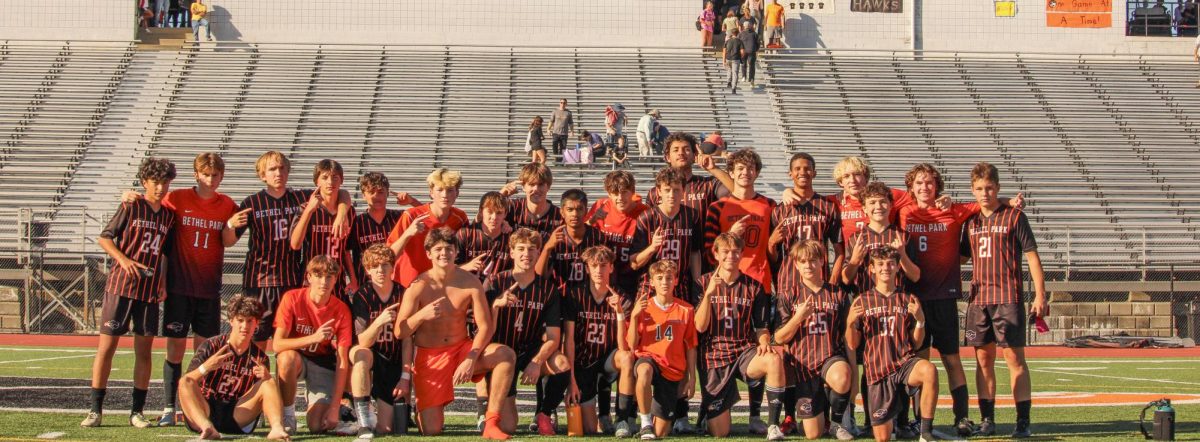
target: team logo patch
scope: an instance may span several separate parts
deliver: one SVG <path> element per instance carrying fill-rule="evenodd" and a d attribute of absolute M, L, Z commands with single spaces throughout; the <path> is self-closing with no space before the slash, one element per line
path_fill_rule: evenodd
<path fill-rule="evenodd" d="M 116 320 L 110 320 L 105 323 L 105 327 L 111 330 L 114 330 L 120 327 L 120 322 Z"/>
<path fill-rule="evenodd" d="M 173 323 L 166 324 L 165 327 L 168 330 L 174 332 L 178 332 L 182 331 L 183 327 L 183 324 L 179 322 L 171 322 Z"/>
<path fill-rule="evenodd" d="M 715 412 L 715 411 L 720 410 L 721 407 L 723 403 L 723 399 L 715 399 L 709 404 L 708 409 Z"/>
<path fill-rule="evenodd" d="M 965 332 L 965 336 L 968 340 L 972 340 L 976 338 L 976 334 L 975 331 L 971 330 L 966 330 Z"/>
<path fill-rule="evenodd" d="M 802 413 L 807 415 L 812 413 L 812 408 L 811 399 L 801 399 L 797 404 L 798 410 Z"/>
<path fill-rule="evenodd" d="M 872 415 L 873 418 L 880 419 L 884 417 L 887 413 L 888 412 L 884 409 L 880 409 L 875 411 Z"/>

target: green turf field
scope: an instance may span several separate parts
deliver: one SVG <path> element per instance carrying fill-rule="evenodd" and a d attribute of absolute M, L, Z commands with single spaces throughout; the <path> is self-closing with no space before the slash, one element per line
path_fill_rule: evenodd
<path fill-rule="evenodd" d="M 1145 402 L 1148 395 L 1173 397 L 1178 400 L 1191 399 L 1192 403 L 1177 404 L 1178 422 L 1177 430 L 1181 440 L 1200 440 L 1200 373 L 1193 359 L 1035 359 L 1030 361 L 1035 394 L 1033 415 L 1036 434 L 1051 440 L 1134 440 L 1137 416 L 1142 406 L 1131 402 Z M 10 407 L 0 412 L 0 438 L 32 438 L 48 432 L 64 432 L 63 439 L 114 440 L 129 440 L 149 437 L 161 440 L 191 437 L 181 428 L 156 429 L 141 431 L 126 426 L 118 413 L 106 413 L 106 427 L 98 429 L 81 429 L 76 426 L 82 415 L 75 413 L 27 412 L 5 404 L 6 391 L 0 389 L 0 407 Z M 63 348 L 0 347 L 0 377 L 89 378 L 93 351 L 88 349 Z M 472 418 L 454 415 L 449 420 L 451 427 L 450 439 L 478 440 L 477 434 L 470 431 Z M 123 349 L 115 359 L 112 380 L 130 380 L 133 352 Z M 1011 431 L 1013 408 L 1000 406 L 997 411 L 1000 433 Z M 86 404 L 40 404 L 34 408 L 71 409 L 85 408 Z M 943 428 L 950 425 L 949 409 L 940 408 L 936 424 Z M 161 371 L 162 352 L 155 352 L 152 372 L 157 379 Z M 966 366 L 969 388 L 974 392 L 974 363 L 968 360 Z M 1003 381 L 997 386 L 1001 399 L 1008 394 L 1007 382 Z M 1095 396 L 1082 393 L 1139 394 L 1143 396 Z M 997 368 L 999 379 L 1007 380 L 1007 372 L 1001 363 Z M 532 439 L 537 437 L 519 433 L 517 439 Z M 153 407 L 148 407 L 149 415 L 158 415 Z M 744 422 L 745 417 L 735 417 L 735 422 Z M 298 440 L 316 440 L 323 438 L 302 438 Z M 740 439 L 760 440 L 757 436 Z M 977 410 L 972 409 L 972 414 L 977 420 Z M 1090 406 L 1080 406 L 1090 402 L 1098 402 Z"/>

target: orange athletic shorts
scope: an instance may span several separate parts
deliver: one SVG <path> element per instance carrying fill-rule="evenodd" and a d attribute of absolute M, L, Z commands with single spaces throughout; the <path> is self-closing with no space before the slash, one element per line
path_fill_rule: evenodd
<path fill-rule="evenodd" d="M 428 408 L 441 407 L 453 401 L 454 397 L 454 385 L 453 380 L 454 372 L 470 351 L 472 346 L 472 339 L 464 339 L 458 343 L 445 346 L 432 348 L 416 347 L 414 362 L 413 383 L 415 406 L 418 411 Z M 479 382 L 484 378 L 483 373 L 472 377 L 472 382 Z"/>

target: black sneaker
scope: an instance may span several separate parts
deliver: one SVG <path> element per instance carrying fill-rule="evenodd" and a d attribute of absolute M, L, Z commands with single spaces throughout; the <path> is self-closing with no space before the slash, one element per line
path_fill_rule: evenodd
<path fill-rule="evenodd" d="M 995 423 L 989 418 L 983 418 L 975 432 L 973 434 L 977 436 L 991 436 L 995 434 Z"/>
<path fill-rule="evenodd" d="M 974 434 L 975 428 L 974 423 L 967 418 L 963 418 L 958 421 L 956 425 L 956 428 L 958 436 L 965 438 L 970 436 Z"/>
<path fill-rule="evenodd" d="M 915 439 L 918 437 L 919 433 L 914 427 L 912 423 L 897 423 L 894 427 L 895 438 L 903 440 Z"/>
<path fill-rule="evenodd" d="M 1030 421 L 1027 419 L 1019 419 L 1016 423 L 1014 430 L 1011 436 L 1013 438 L 1027 438 L 1031 437 L 1030 425 Z"/>

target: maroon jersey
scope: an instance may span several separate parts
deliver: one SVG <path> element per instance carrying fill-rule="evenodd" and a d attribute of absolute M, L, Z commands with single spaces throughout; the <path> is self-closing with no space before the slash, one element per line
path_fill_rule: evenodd
<path fill-rule="evenodd" d="M 201 379 L 200 388 L 202 396 L 208 400 L 216 400 L 228 404 L 236 404 L 240 398 L 246 395 L 259 380 L 252 370 L 258 365 L 270 368 L 269 357 L 255 345 L 249 345 L 246 351 L 239 354 L 230 346 L 229 350 L 232 355 L 221 367 L 206 372 Z M 206 340 L 197 348 L 187 371 L 197 370 L 205 361 L 228 345 L 229 334 L 225 333 Z"/>
<path fill-rule="evenodd" d="M 176 223 L 176 213 L 162 204 L 156 212 L 144 199 L 129 203 L 122 203 L 101 233 L 100 237 L 112 240 L 126 257 L 148 268 L 140 272 L 128 273 L 113 261 L 106 285 L 106 293 L 112 294 L 144 302 L 157 303 L 165 290 L 165 271 L 166 253 L 169 249 L 173 230 Z"/>
<path fill-rule="evenodd" d="M 693 174 L 684 184 L 684 193 L 681 204 L 703 213 L 710 205 L 721 197 L 728 194 L 728 190 L 713 176 L 700 176 Z M 660 200 L 656 185 L 647 192 L 647 200 L 650 206 L 657 206 Z M 702 228 L 703 219 L 697 223 L 697 228 Z"/>
<path fill-rule="evenodd" d="M 348 297 L 345 296 L 346 278 L 349 269 L 353 267 L 350 256 L 347 252 L 347 239 L 339 237 L 333 234 L 333 227 L 336 217 L 336 213 L 331 213 L 322 206 L 312 211 L 305 233 L 301 259 L 305 266 L 313 258 L 320 255 L 325 255 L 341 264 L 341 273 L 337 276 L 334 294 L 344 301 L 348 301 Z M 297 215 L 296 219 L 292 220 L 292 226 L 296 225 L 301 215 Z M 351 207 L 349 215 L 353 216 L 353 211 Z"/>
<path fill-rule="evenodd" d="M 611 200 L 607 198 L 602 199 L 593 204 L 586 217 L 592 225 L 601 231 L 605 235 L 608 244 L 613 250 L 616 255 L 616 261 L 610 283 L 621 295 L 632 300 L 636 294 L 640 272 L 631 268 L 630 257 L 638 251 L 632 248 L 638 217 L 650 207 L 641 202 L 641 196 L 634 195 L 629 214 L 617 210 Z"/>
<path fill-rule="evenodd" d="M 907 256 L 913 256 L 907 234 L 894 225 L 890 225 L 881 232 L 877 232 L 867 226 L 850 238 L 846 245 L 847 254 L 851 253 L 856 244 L 861 243 L 865 245 L 866 258 L 860 266 L 857 275 L 851 285 L 858 293 L 863 293 L 874 288 L 874 278 L 870 275 L 869 268 L 870 261 L 869 254 L 875 249 L 890 245 L 897 239 L 905 244 Z M 902 270 L 897 275 L 899 284 L 902 288 L 906 279 Z"/>
<path fill-rule="evenodd" d="M 700 352 L 703 356 L 707 368 L 721 368 L 735 362 L 742 353 L 758 346 L 758 330 L 769 328 L 773 307 L 771 298 L 760 282 L 742 272 L 733 283 L 719 285 L 716 293 L 712 295 L 710 319 L 708 329 L 700 335 Z M 702 275 L 700 282 L 701 287 L 706 287 L 715 272 Z"/>
<path fill-rule="evenodd" d="M 544 240 L 556 228 L 562 224 L 559 208 L 552 203 L 548 203 L 550 207 L 548 211 L 542 215 L 538 216 L 528 210 L 527 204 L 525 198 L 510 198 L 506 216 L 506 220 L 514 230 L 521 227 L 529 228 L 542 234 Z"/>
<path fill-rule="evenodd" d="M 370 283 L 366 283 L 354 294 L 351 309 L 354 322 L 354 331 L 356 336 L 361 333 L 376 320 L 383 310 L 390 306 L 400 304 L 403 294 L 403 287 L 398 284 L 393 283 L 391 292 L 387 301 L 382 301 Z M 395 338 L 393 324 L 389 324 L 381 328 L 375 343 L 370 347 L 375 354 L 392 364 L 401 364 L 402 340 Z"/>
<path fill-rule="evenodd" d="M 909 256 L 921 270 L 921 279 L 910 287 L 920 300 L 954 299 L 961 298 L 962 281 L 960 256 L 963 222 L 980 211 L 976 203 L 969 204 L 953 204 L 949 210 L 934 208 L 923 209 L 915 204 L 902 209 L 900 213 L 900 225 L 915 245 L 915 254 Z"/>
<path fill-rule="evenodd" d="M 841 217 L 836 205 L 817 193 L 810 200 L 801 204 L 778 204 L 771 214 L 771 224 L 774 229 L 781 229 L 783 239 L 777 247 L 777 254 L 780 258 L 780 265 L 776 275 L 777 292 L 788 291 L 803 283 L 801 277 L 788 253 L 792 246 L 797 242 L 811 239 L 826 244 L 838 244 L 842 243 L 841 228 Z M 829 279 L 829 264 L 824 269 L 824 276 Z"/>
<path fill-rule="evenodd" d="M 495 320 L 495 331 L 491 341 L 509 346 L 518 354 L 529 352 L 536 352 L 543 342 L 543 333 L 547 327 L 561 327 L 561 294 L 563 290 L 563 284 L 555 278 L 544 276 L 536 276 L 529 286 L 522 288 L 518 286 L 513 292 L 518 301 L 513 305 L 499 308 Z M 512 271 L 508 270 L 491 276 L 484 284 L 489 303 L 493 302 L 515 283 Z"/>
<path fill-rule="evenodd" d="M 600 301 L 596 301 L 592 293 L 589 281 L 568 286 L 562 309 L 564 325 L 568 321 L 573 322 L 575 349 L 575 367 L 582 369 L 604 361 L 611 352 L 617 349 L 617 326 L 616 313 L 607 303 L 608 292 Z"/>
<path fill-rule="evenodd" d="M 173 210 L 177 220 L 174 230 L 173 250 L 169 255 L 167 286 L 169 293 L 207 299 L 219 299 L 221 291 L 225 248 L 222 239 L 222 231 L 226 222 L 237 210 L 237 205 L 230 197 L 218 193 L 207 199 L 201 198 L 193 187 L 169 192 L 162 201 L 163 205 Z"/>
<path fill-rule="evenodd" d="M 865 357 L 864 361 L 868 383 L 875 383 L 886 377 L 903 365 L 906 361 L 914 356 L 911 338 L 915 320 L 909 312 L 907 307 L 909 300 L 916 297 L 898 290 L 886 296 L 874 289 L 861 294 L 856 302 L 860 302 L 865 310 L 857 325 L 862 334 Z"/>
<path fill-rule="evenodd" d="M 776 302 L 778 319 L 775 323 L 781 326 L 790 320 L 795 312 L 797 306 L 807 301 L 813 310 L 808 319 L 797 331 L 788 346 L 787 358 L 805 369 L 799 371 L 802 376 L 820 372 L 823 365 L 830 357 L 845 355 L 844 330 L 844 323 L 851 295 L 839 285 L 827 283 L 816 293 L 801 282 L 784 291 L 778 292 Z"/>
<path fill-rule="evenodd" d="M 582 252 L 591 247 L 601 245 L 608 245 L 604 236 L 597 228 L 584 224 L 585 231 L 582 239 L 577 242 L 564 232 L 564 238 L 551 253 L 547 261 L 547 269 L 550 275 L 557 277 L 566 285 L 587 282 L 588 278 L 586 265 L 581 258 Z"/>
<path fill-rule="evenodd" d="M 236 234 L 240 237 L 248 227 L 251 232 L 245 261 L 243 283 L 243 288 L 284 287 L 300 287 L 304 281 L 304 264 L 300 250 L 291 250 L 290 243 L 290 223 L 296 215 L 301 213 L 305 204 L 312 194 L 311 190 L 288 189 L 280 198 L 272 197 L 265 189 L 247 197 L 242 203 L 238 210 L 252 209 L 247 226 L 238 229 Z"/>
<path fill-rule="evenodd" d="M 482 262 L 482 267 L 475 274 L 482 280 L 496 273 L 512 267 L 512 261 L 509 254 L 508 235 L 501 233 L 494 237 L 488 237 L 481 222 L 474 222 L 469 225 L 459 229 L 456 233 L 460 246 L 456 260 L 456 264 L 462 265 L 471 261 L 481 255 L 487 255 Z"/>
<path fill-rule="evenodd" d="M 973 263 L 970 302 L 975 305 L 993 305 L 1019 303 L 1022 299 L 1021 275 L 1023 254 L 1037 250 L 1036 240 L 1026 216 L 1020 210 L 1003 205 L 989 216 L 978 213 L 964 223 L 962 246 L 970 249 L 961 251 L 963 256 L 969 256 Z"/>
<path fill-rule="evenodd" d="M 379 243 L 385 243 L 389 234 L 404 211 L 395 209 L 387 209 L 381 221 L 376 222 L 367 210 L 354 217 L 349 238 L 349 247 L 353 260 L 353 265 L 360 285 L 364 285 L 369 278 L 362 266 L 362 258 L 366 250 L 372 245 Z"/>
<path fill-rule="evenodd" d="M 636 254 L 650 246 L 654 233 L 661 229 L 664 235 L 663 244 L 650 263 L 665 260 L 676 262 L 679 270 L 674 296 L 696 306 L 698 301 L 692 294 L 691 286 L 692 274 L 690 257 L 692 253 L 700 251 L 704 240 L 701 228 L 702 220 L 700 212 L 693 208 L 681 205 L 674 217 L 669 217 L 656 206 L 652 206 L 638 217 L 630 254 Z M 648 272 L 644 272 L 641 281 L 641 290 L 653 294 Z"/>
<path fill-rule="evenodd" d="M 847 198 L 843 191 L 833 195 L 825 196 L 826 200 L 834 203 L 839 210 L 842 223 L 842 237 L 847 239 L 853 236 L 857 232 L 866 228 L 870 221 L 864 210 L 863 203 L 854 197 Z M 892 207 L 889 213 L 889 219 L 892 224 L 896 224 L 898 220 L 899 210 L 916 203 L 911 194 L 902 189 L 890 188 L 893 199 Z"/>

